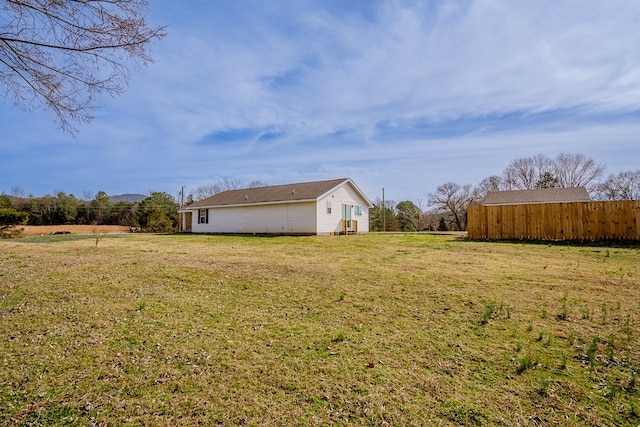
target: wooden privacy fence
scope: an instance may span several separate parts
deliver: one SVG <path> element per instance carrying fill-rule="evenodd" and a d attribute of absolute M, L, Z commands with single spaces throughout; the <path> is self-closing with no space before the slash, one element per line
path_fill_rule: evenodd
<path fill-rule="evenodd" d="M 480 239 L 499 240 L 503 239 L 532 240 L 587 240 L 591 241 L 608 240 L 640 240 L 640 201 L 625 201 L 602 201 L 508 205 L 470 206 L 468 210 L 468 235 L 470 239 Z"/>

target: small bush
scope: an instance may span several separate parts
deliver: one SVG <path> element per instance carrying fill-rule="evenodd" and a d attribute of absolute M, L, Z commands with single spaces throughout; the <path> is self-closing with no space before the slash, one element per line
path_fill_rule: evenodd
<path fill-rule="evenodd" d="M 564 292 L 563 296 L 560 301 L 561 303 L 561 312 L 558 316 L 559 321 L 560 320 L 568 320 L 569 315 L 568 310 L 568 293 Z"/>
<path fill-rule="evenodd" d="M 594 368 L 596 363 L 596 358 L 598 346 L 600 340 L 599 336 L 595 336 L 592 340 L 592 341 L 588 348 L 586 353 L 589 364 L 592 368 Z"/>

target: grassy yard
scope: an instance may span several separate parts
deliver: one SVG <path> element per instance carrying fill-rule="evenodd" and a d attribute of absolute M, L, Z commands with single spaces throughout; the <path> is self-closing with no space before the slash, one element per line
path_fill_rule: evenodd
<path fill-rule="evenodd" d="M 264 237 L 173 235 L 84 236 L 48 236 L 0 242 L 0 425 L 416 425 L 630 425 L 640 425 L 640 247 L 630 247 L 471 242 L 452 235 L 399 234 L 320 237 Z"/>

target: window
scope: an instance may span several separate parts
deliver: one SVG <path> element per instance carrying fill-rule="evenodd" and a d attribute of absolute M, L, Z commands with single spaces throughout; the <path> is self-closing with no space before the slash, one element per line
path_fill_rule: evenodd
<path fill-rule="evenodd" d="M 358 216 L 362 216 L 362 207 L 358 205 L 356 205 L 355 208 L 355 215 Z"/>
<path fill-rule="evenodd" d="M 208 209 L 199 209 L 198 212 L 198 224 L 208 224 Z"/>
<path fill-rule="evenodd" d="M 328 201 L 326 203 L 326 212 L 327 214 L 331 214 L 332 212 L 332 208 L 331 203 L 332 202 Z"/>

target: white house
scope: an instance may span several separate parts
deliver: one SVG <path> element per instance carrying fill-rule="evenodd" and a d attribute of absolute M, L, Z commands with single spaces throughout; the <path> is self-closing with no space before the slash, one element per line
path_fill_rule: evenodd
<path fill-rule="evenodd" d="M 182 232 L 213 233 L 307 234 L 334 234 L 367 233 L 369 229 L 369 210 L 373 205 L 350 178 L 339 179 L 225 191 L 182 208 L 181 212 Z M 191 221 L 187 220 L 187 215 L 191 215 Z M 186 225 L 191 222 L 191 229 Z"/>

